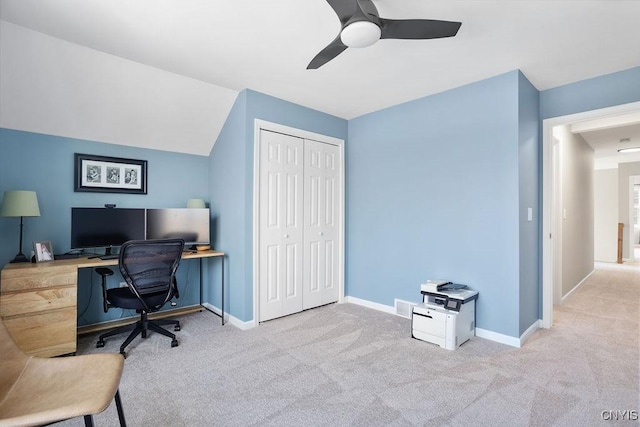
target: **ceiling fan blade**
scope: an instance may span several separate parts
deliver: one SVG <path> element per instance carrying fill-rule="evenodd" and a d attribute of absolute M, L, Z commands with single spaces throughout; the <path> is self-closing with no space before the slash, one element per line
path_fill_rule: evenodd
<path fill-rule="evenodd" d="M 316 55 L 306 68 L 309 69 L 316 69 L 320 67 L 336 57 L 345 50 L 347 49 L 347 46 L 343 44 L 339 34 L 333 41 Z"/>
<path fill-rule="evenodd" d="M 358 4 L 358 0 L 327 0 L 327 2 L 332 8 L 337 15 L 343 27 L 355 13 L 360 8 Z"/>
<path fill-rule="evenodd" d="M 451 37 L 456 35 L 461 25 L 461 22 L 419 19 L 399 20 L 380 18 L 381 34 L 381 39 L 429 39 Z"/>

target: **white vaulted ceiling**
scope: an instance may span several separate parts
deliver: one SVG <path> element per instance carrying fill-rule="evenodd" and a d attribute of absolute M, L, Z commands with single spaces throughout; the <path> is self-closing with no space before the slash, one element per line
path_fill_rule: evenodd
<path fill-rule="evenodd" d="M 200 120 L 211 119 L 216 125 L 204 125 L 193 133 L 212 146 L 237 92 L 247 88 L 347 119 L 520 68 L 537 89 L 542 90 L 640 65 L 640 1 L 521 0 L 477 1 L 376 0 L 376 5 L 381 17 L 400 19 L 440 19 L 463 22 L 457 37 L 437 40 L 382 40 L 369 48 L 349 49 L 318 70 L 305 70 L 308 62 L 338 34 L 340 27 L 337 17 L 326 0 L 0 0 L 0 18 L 7 22 L 105 54 L 153 68 L 202 85 L 211 105 L 202 100 L 206 113 L 188 125 L 197 128 Z M 196 93 L 196 84 L 181 80 L 174 85 L 178 91 L 183 82 Z"/>

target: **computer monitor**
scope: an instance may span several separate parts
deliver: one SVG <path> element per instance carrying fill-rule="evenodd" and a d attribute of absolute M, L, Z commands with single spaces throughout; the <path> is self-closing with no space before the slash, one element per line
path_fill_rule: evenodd
<path fill-rule="evenodd" d="M 147 228 L 146 239 L 183 238 L 186 245 L 208 245 L 210 242 L 210 212 L 208 208 L 167 208 L 163 209 L 147 209 Z"/>
<path fill-rule="evenodd" d="M 106 252 L 110 253 L 111 247 L 118 247 L 128 240 L 144 240 L 146 229 L 145 222 L 146 218 L 145 209 L 103 208 L 95 208 L 73 207 L 71 213 L 71 249 L 107 248 Z"/>

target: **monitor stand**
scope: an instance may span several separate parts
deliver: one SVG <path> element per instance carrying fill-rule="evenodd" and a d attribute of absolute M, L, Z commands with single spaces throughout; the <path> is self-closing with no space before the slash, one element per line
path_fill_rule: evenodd
<path fill-rule="evenodd" d="M 103 255 L 97 255 L 88 257 L 88 259 L 92 259 L 99 258 L 105 260 L 111 259 L 115 259 L 119 258 L 119 254 L 113 254 L 112 251 L 112 247 L 106 247 L 105 250 L 105 254 Z"/>

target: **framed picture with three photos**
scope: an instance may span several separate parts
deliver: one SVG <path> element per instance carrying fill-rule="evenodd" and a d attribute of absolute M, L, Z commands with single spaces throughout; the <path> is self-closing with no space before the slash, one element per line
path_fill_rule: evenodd
<path fill-rule="evenodd" d="M 116 193 L 147 194 L 147 161 L 85 154 L 75 153 L 75 159 L 74 180 L 75 186 L 74 191 L 79 192 L 103 192 Z"/>

